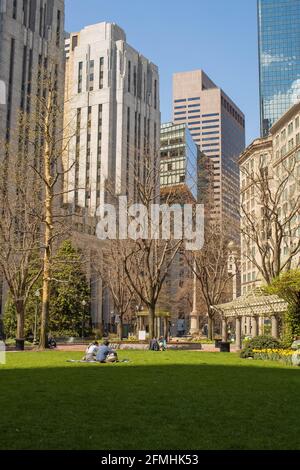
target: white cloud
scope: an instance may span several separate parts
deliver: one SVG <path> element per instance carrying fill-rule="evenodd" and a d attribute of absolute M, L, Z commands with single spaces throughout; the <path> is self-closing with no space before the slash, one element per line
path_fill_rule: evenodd
<path fill-rule="evenodd" d="M 295 104 L 300 101 L 300 78 L 294 81 L 289 89 L 284 93 L 280 92 L 274 95 L 268 99 L 265 99 L 265 105 L 272 107 L 280 108 L 285 109 L 286 107 L 286 103 L 289 102 L 291 106 Z"/>
<path fill-rule="evenodd" d="M 276 54 L 274 55 L 266 53 L 262 53 L 261 58 L 261 64 L 263 67 L 267 67 L 273 64 L 274 63 L 287 62 L 291 61 L 296 60 L 296 57 L 294 56 L 289 56 L 291 57 L 286 56 L 283 54 Z"/>

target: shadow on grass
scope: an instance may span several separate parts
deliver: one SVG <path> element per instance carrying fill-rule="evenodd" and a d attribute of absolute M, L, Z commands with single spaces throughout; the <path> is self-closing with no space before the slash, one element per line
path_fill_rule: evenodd
<path fill-rule="evenodd" d="M 93 365 L 54 367 L 30 369 L 0 369 L 1 409 L 0 432 L 0 449 L 9 449 L 167 449 L 300 449 L 299 437 L 300 403 L 299 391 L 300 375 L 298 370 L 262 367 L 246 367 L 199 363 L 201 364 L 127 365 L 103 366 Z"/>

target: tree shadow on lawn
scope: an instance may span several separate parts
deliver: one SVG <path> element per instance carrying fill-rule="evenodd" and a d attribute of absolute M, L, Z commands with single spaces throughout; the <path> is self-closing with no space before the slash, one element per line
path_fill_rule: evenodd
<path fill-rule="evenodd" d="M 299 371 L 287 368 L 249 367 L 200 363 L 196 364 L 133 365 L 119 364 L 114 366 L 100 365 L 54 367 L 31 369 L 0 369 L 0 405 L 1 409 L 0 432 L 0 449 L 146 449 L 300 449 L 298 426 L 300 420 Z"/>

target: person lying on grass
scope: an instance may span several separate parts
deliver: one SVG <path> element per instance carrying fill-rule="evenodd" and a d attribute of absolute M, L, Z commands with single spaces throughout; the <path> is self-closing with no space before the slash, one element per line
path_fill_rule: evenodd
<path fill-rule="evenodd" d="M 118 362 L 118 358 L 117 353 L 110 348 L 109 347 L 109 342 L 108 340 L 104 340 L 103 345 L 101 345 L 98 349 L 98 351 L 96 357 L 96 361 L 101 363 L 114 362 Z"/>

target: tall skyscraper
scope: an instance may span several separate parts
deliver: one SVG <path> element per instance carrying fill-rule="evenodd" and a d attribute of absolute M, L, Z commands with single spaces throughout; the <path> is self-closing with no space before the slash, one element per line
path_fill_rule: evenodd
<path fill-rule="evenodd" d="M 261 136 L 267 136 L 271 127 L 277 119 L 289 109 L 294 104 L 300 100 L 300 0 L 258 0 L 258 24 L 259 46 L 260 94 Z"/>
<path fill-rule="evenodd" d="M 68 203 L 79 210 L 86 207 L 88 214 L 95 214 L 96 209 L 110 200 L 111 191 L 107 191 L 109 184 L 114 194 L 128 195 L 129 200 L 135 200 L 137 195 L 137 180 L 146 176 L 145 158 L 151 159 L 159 165 L 160 122 L 159 79 L 157 67 L 126 43 L 126 36 L 123 30 L 115 24 L 105 22 L 89 26 L 77 33 L 72 33 L 66 44 L 67 59 L 66 68 L 66 99 L 68 103 L 66 110 L 66 118 L 68 122 L 75 121 L 77 128 L 76 136 L 72 139 L 66 156 L 66 162 L 68 167 L 74 163 L 73 171 L 68 174 Z"/>
<path fill-rule="evenodd" d="M 180 124 L 166 123 L 161 126 L 160 168 L 160 185 L 162 189 L 174 188 L 178 187 L 186 190 L 196 202 L 198 194 L 198 165 L 200 156 L 200 152 L 198 147 L 193 140 L 189 130 L 185 124 Z"/>
<path fill-rule="evenodd" d="M 234 222 L 235 231 L 238 239 L 239 209 L 239 170 L 237 162 L 239 155 L 245 147 L 245 121 L 244 114 L 226 94 L 218 87 L 212 81 L 201 69 L 189 72 L 175 73 L 173 80 L 173 120 L 175 124 L 187 124 L 194 140 L 199 146 L 201 151 L 209 157 L 214 168 L 214 174 L 213 207 L 211 215 L 217 220 L 221 220 L 225 216 Z"/>
<path fill-rule="evenodd" d="M 18 158 L 25 155 L 27 160 L 38 154 L 41 158 L 44 137 L 40 135 L 38 128 L 36 107 L 38 102 L 47 96 L 44 77 L 52 70 L 59 99 L 63 100 L 64 86 L 64 0 L 0 0 L 0 163 L 3 164 L 2 169 L 6 168 L 7 157 Z M 13 194 L 15 187 L 14 177 L 8 173 L 7 178 L 7 185 Z M 0 278 L 0 317 L 1 315 L 1 303 L 4 308 L 4 294 L 1 301 L 2 283 Z M 26 117 L 26 127 L 20 123 L 20 116 Z M 57 129 L 62 128 L 63 123 L 61 114 L 61 122 L 57 122 Z M 3 291 L 7 290 L 4 282 Z"/>
<path fill-rule="evenodd" d="M 63 96 L 64 70 L 64 0 L 26 0 L 22 1 L 12 0 L 0 0 L 0 80 L 5 89 L 5 104 L 0 104 L 0 140 L 1 144 L 5 141 L 11 144 L 18 141 L 18 123 L 20 113 L 25 113 L 33 126 L 35 126 L 34 114 L 36 101 L 35 97 L 39 94 L 43 95 L 42 77 L 41 70 L 52 67 L 54 62 L 57 66 L 59 97 Z"/>

